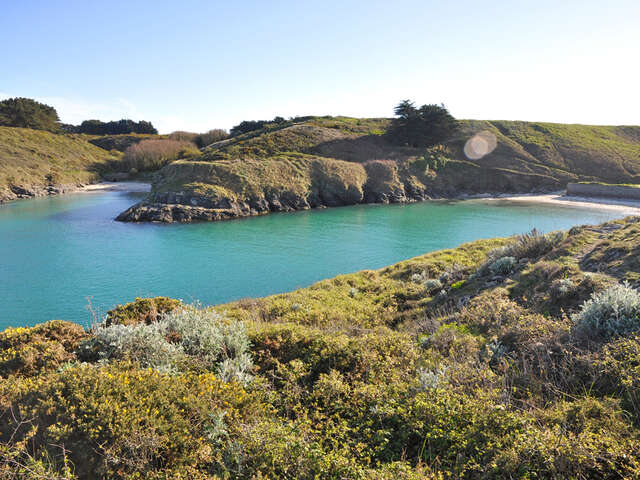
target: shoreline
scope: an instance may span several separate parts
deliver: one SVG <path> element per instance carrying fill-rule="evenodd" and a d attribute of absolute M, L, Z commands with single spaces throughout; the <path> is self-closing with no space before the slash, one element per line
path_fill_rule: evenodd
<path fill-rule="evenodd" d="M 151 192 L 151 183 L 132 181 L 122 181 L 120 182 L 101 182 L 80 187 L 78 189 L 75 193 L 81 193 L 102 192 L 111 191 L 122 192 L 145 193 Z"/>
<path fill-rule="evenodd" d="M 598 197 L 569 196 L 562 192 L 555 192 L 548 194 L 530 194 L 504 195 L 488 197 L 482 197 L 468 198 L 469 200 L 486 201 L 490 202 L 501 201 L 544 204 L 585 208 L 592 208 L 609 210 L 621 212 L 631 215 L 640 215 L 640 200 Z"/>

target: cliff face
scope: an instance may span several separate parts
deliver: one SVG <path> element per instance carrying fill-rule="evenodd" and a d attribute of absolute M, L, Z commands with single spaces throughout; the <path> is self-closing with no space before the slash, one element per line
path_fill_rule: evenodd
<path fill-rule="evenodd" d="M 389 120 L 322 117 L 280 128 L 265 129 L 213 144 L 194 160 L 173 162 L 159 172 L 149 198 L 117 216 L 120 221 L 176 221 L 219 220 L 274 212 L 365 203 L 397 203 L 419 201 L 431 198 L 449 198 L 481 193 L 525 193 L 546 192 L 564 188 L 569 181 L 601 181 L 633 183 L 640 180 L 640 127 L 600 127 L 500 121 L 463 121 L 460 133 L 445 146 L 429 150 L 400 147 L 388 143 L 383 134 Z M 495 139 L 495 148 L 481 158 L 471 159 L 464 151 L 465 143 L 480 132 Z"/>

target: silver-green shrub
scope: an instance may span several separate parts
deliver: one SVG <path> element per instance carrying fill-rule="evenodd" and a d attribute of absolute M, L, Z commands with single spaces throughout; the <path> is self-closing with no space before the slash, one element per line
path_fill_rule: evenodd
<path fill-rule="evenodd" d="M 489 270 L 492 274 L 497 275 L 506 275 L 510 273 L 514 268 L 516 264 L 516 258 L 512 256 L 505 256 L 497 259 L 489 265 Z"/>
<path fill-rule="evenodd" d="M 640 329 L 640 293 L 626 284 L 616 285 L 601 292 L 592 294 L 591 298 L 583 304 L 579 312 L 571 316 L 576 327 L 592 335 L 596 335 L 606 338 L 627 334 Z"/>
<path fill-rule="evenodd" d="M 163 370 L 170 370 L 183 353 L 181 347 L 167 342 L 165 338 L 167 330 L 165 325 L 158 323 L 149 324 L 129 325 L 114 324 L 107 327 L 100 327 L 95 330 L 95 336 L 79 347 L 85 350 L 91 350 L 99 361 L 115 359 L 126 359 L 136 361 L 145 367 L 151 367 Z"/>
<path fill-rule="evenodd" d="M 576 285 L 570 278 L 566 278 L 556 280 L 551 284 L 550 291 L 551 297 L 556 299 L 560 299 L 564 298 L 569 297 L 575 293 L 576 289 Z"/>
<path fill-rule="evenodd" d="M 443 286 L 441 281 L 437 279 L 428 279 L 424 282 L 424 286 L 426 290 L 430 293 L 437 290 L 441 290 Z"/>
<path fill-rule="evenodd" d="M 250 372 L 253 366 L 250 352 L 250 342 L 245 325 L 241 322 L 227 319 L 215 311 L 188 307 L 184 307 L 162 315 L 158 321 L 150 324 L 128 325 L 113 324 L 108 326 L 103 324 L 95 328 L 93 337 L 80 346 L 81 357 L 92 356 L 94 360 L 104 360 L 126 359 L 138 362 L 143 366 L 164 370 L 177 369 L 182 361 L 192 358 L 201 366 L 217 373 L 227 381 L 235 380 L 246 384 L 251 378 Z"/>
<path fill-rule="evenodd" d="M 418 389 L 421 391 L 427 391 L 435 389 L 447 382 L 447 377 L 448 367 L 442 366 L 435 370 L 431 370 L 422 368 L 417 371 Z"/>

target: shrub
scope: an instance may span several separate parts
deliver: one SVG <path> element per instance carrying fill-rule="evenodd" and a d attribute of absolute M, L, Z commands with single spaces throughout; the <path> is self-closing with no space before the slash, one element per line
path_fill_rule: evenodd
<path fill-rule="evenodd" d="M 442 387 L 447 380 L 447 375 L 448 367 L 442 366 L 435 370 L 431 370 L 423 368 L 418 370 L 417 375 L 419 387 L 419 391 L 427 391 Z"/>
<path fill-rule="evenodd" d="M 496 259 L 489 267 L 489 270 L 492 274 L 497 275 L 508 275 L 514 268 L 517 262 L 515 258 L 511 256 L 507 256 Z"/>
<path fill-rule="evenodd" d="M 523 234 L 517 236 L 515 242 L 503 248 L 504 250 L 504 255 L 512 256 L 519 260 L 524 258 L 533 259 L 537 258 L 549 252 L 565 238 L 564 232 L 554 232 L 547 234 L 543 234 L 534 228 L 530 232 Z"/>
<path fill-rule="evenodd" d="M 421 272 L 412 274 L 411 279 L 412 282 L 417 283 L 422 283 L 426 281 L 428 277 L 428 276 L 427 272 L 423 271 Z"/>
<path fill-rule="evenodd" d="M 572 280 L 567 278 L 562 278 L 554 281 L 551 285 L 550 290 L 550 294 L 553 299 L 563 299 L 572 296 L 576 291 L 576 285 Z"/>
<path fill-rule="evenodd" d="M 156 170 L 175 160 L 193 155 L 199 155 L 200 153 L 193 143 L 189 142 L 166 139 L 148 139 L 132 145 L 125 150 L 122 159 L 125 170 L 130 170 L 134 168 L 139 171 Z"/>
<path fill-rule="evenodd" d="M 640 329 L 640 293 L 626 284 L 616 285 L 601 292 L 592 294 L 591 298 L 583 304 L 580 311 L 572 316 L 576 327 L 592 336 L 599 336 L 604 338 L 625 335 L 636 330 Z"/>
<path fill-rule="evenodd" d="M 162 314 L 173 311 L 181 305 L 181 301 L 165 297 L 156 297 L 154 298 L 136 298 L 134 302 L 131 302 L 124 305 L 119 305 L 107 312 L 105 323 L 108 326 L 114 324 L 131 325 L 141 323 L 149 324 L 160 319 Z"/>
<path fill-rule="evenodd" d="M 135 361 L 144 367 L 150 367 L 164 371 L 171 370 L 182 357 L 183 351 L 181 347 L 170 343 L 165 339 L 168 332 L 165 324 L 158 322 L 148 325 L 113 325 L 96 329 L 94 337 L 86 341 L 80 346 L 79 357 L 84 360 L 106 360 L 123 359 Z"/>
<path fill-rule="evenodd" d="M 169 139 L 177 141 L 191 142 L 197 145 L 196 140 L 199 135 L 196 133 L 184 131 L 175 131 L 169 134 Z"/>
<path fill-rule="evenodd" d="M 430 293 L 433 292 L 437 290 L 441 290 L 443 286 L 441 281 L 437 279 L 429 279 L 424 282 L 425 289 Z"/>
<path fill-rule="evenodd" d="M 205 133 L 202 133 L 196 136 L 193 140 L 196 145 L 200 148 L 206 147 L 214 143 L 225 139 L 229 137 L 228 131 L 221 129 L 212 129 Z"/>
<path fill-rule="evenodd" d="M 513 243 L 502 247 L 495 248 L 488 253 L 486 262 L 479 268 L 478 274 L 484 274 L 495 261 L 503 257 L 514 257 L 516 260 L 537 258 L 549 252 L 564 239 L 565 234 L 562 232 L 554 232 L 547 234 L 542 234 L 535 229 L 530 232 L 524 234 L 518 235 Z"/>
<path fill-rule="evenodd" d="M 249 382 L 252 363 L 249 353 L 250 344 L 244 323 L 236 321 L 229 321 L 214 311 L 199 309 L 192 307 L 183 307 L 163 314 L 158 321 L 146 324 L 123 325 L 119 324 L 103 325 L 97 327 L 92 338 L 83 343 L 79 350 L 80 358 L 91 361 L 110 360 L 128 360 L 137 362 L 144 367 L 149 367 L 165 371 L 179 369 L 185 362 L 190 366 L 212 371 L 216 370 L 229 381 L 235 380 L 245 384 Z"/>
<path fill-rule="evenodd" d="M 8 329 L 0 333 L 0 376 L 7 376 L 12 374 L 33 375 L 45 369 L 55 369 L 67 362 L 75 359 L 74 351 L 86 335 L 82 327 L 74 323 L 58 320 L 54 320 L 29 328 L 20 327 Z"/>
<path fill-rule="evenodd" d="M 15 379 L 0 384 L 0 439 L 10 442 L 14 448 L 25 445 L 29 453 L 38 459 L 47 457 L 60 459 L 60 446 L 64 446 L 73 472 L 81 479 L 169 478 L 184 479 L 209 479 L 204 474 L 216 460 L 208 435 L 217 424 L 210 414 L 223 414 L 231 436 L 249 418 L 245 412 L 248 398 L 241 385 L 225 383 L 211 373 L 168 374 L 146 369 L 140 370 L 124 362 L 105 366 L 78 365 L 60 372 L 52 372 L 33 379 Z"/>

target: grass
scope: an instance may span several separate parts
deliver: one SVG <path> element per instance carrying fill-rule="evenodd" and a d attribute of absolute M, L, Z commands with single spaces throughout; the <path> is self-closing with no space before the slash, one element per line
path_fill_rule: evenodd
<path fill-rule="evenodd" d="M 82 135 L 59 135 L 44 131 L 9 127 L 0 127 L 0 200 L 16 198 L 11 191 L 11 185 L 27 188 L 66 184 L 70 185 L 91 183 L 98 180 L 100 172 L 118 157 L 88 142 L 90 137 Z"/>

